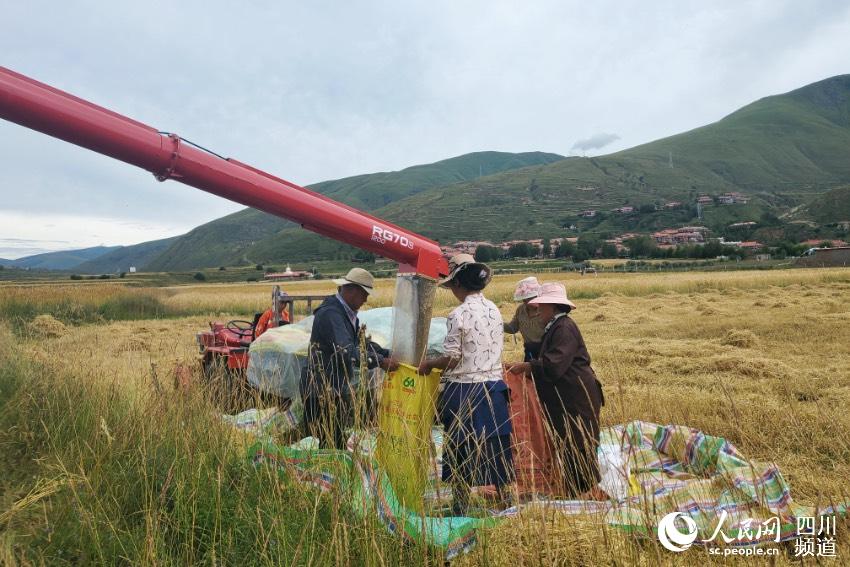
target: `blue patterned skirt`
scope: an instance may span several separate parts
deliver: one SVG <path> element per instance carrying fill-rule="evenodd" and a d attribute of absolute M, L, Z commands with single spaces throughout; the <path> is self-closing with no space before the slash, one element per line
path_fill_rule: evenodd
<path fill-rule="evenodd" d="M 498 487 L 512 482 L 514 475 L 510 438 L 511 430 L 509 403 L 509 389 L 503 380 L 478 383 L 447 382 L 440 398 L 440 419 L 445 429 L 442 480 L 449 482 L 463 482 L 470 486 L 494 485 Z"/>

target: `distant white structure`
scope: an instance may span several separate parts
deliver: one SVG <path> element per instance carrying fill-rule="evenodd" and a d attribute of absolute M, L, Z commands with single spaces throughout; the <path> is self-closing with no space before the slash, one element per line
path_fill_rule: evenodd
<path fill-rule="evenodd" d="M 289 265 L 287 265 L 284 272 L 272 273 L 265 274 L 264 279 L 269 280 L 295 279 L 304 278 L 312 278 L 314 274 L 304 271 L 293 271 Z"/>
<path fill-rule="evenodd" d="M 134 266 L 130 266 L 129 269 L 129 273 L 136 273 L 136 267 Z"/>

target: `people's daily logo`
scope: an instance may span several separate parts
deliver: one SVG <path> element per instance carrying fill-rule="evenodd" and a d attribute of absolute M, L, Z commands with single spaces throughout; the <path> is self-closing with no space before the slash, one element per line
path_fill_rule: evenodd
<path fill-rule="evenodd" d="M 730 532 L 723 531 L 730 514 L 724 509 L 719 516 L 714 532 L 706 539 L 699 539 L 701 544 L 705 544 L 709 555 L 735 556 L 779 556 L 780 547 L 764 545 L 769 543 L 778 544 L 782 538 L 782 523 L 780 517 L 774 516 L 760 521 L 748 518 L 734 520 Z M 836 526 L 835 515 L 822 515 L 820 516 L 798 516 L 796 538 L 794 552 L 794 557 L 836 557 Z M 687 551 L 698 539 L 698 528 L 694 519 L 679 511 L 667 514 L 659 521 L 657 535 L 660 543 L 667 550 L 677 553 Z"/>
<path fill-rule="evenodd" d="M 658 537 L 662 546 L 671 551 L 676 552 L 681 552 L 690 548 L 697 538 L 697 525 L 693 519 L 679 512 L 672 512 L 663 517 L 659 522 L 658 529 Z M 676 524 L 676 519 L 680 519 L 686 531 L 682 532 Z"/>

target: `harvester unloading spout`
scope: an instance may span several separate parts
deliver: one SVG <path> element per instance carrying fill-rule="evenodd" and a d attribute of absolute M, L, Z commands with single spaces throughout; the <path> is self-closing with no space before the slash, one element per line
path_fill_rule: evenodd
<path fill-rule="evenodd" d="M 438 277 L 448 274 L 448 266 L 437 243 L 399 227 L 232 159 L 220 157 L 187 142 L 177 135 L 163 132 L 0 66 L 0 117 L 10 121 L 145 169 L 161 181 L 172 179 L 231 200 L 298 223 L 306 229 L 397 261 L 400 269 L 396 292 L 393 350 L 403 362 L 417 362 L 424 351 Z"/>

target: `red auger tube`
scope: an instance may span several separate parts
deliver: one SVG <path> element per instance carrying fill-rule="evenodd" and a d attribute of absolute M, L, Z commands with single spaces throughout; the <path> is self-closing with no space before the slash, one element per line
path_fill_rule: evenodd
<path fill-rule="evenodd" d="M 151 127 L 4 68 L 0 66 L 0 117 L 7 120 L 142 168 L 152 173 L 161 181 L 171 179 L 295 222 L 314 232 L 397 261 L 401 272 L 411 272 L 434 279 L 448 274 L 448 267 L 437 243 L 365 213 L 231 159 L 225 159 L 183 142 L 178 135 L 166 135 Z"/>

